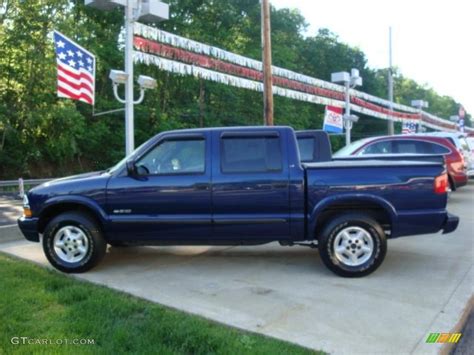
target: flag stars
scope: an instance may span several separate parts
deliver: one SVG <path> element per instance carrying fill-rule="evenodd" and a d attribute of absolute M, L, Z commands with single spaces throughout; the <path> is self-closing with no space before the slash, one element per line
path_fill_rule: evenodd
<path fill-rule="evenodd" d="M 74 57 L 74 52 L 70 50 L 67 51 L 68 56 L 73 57 Z"/>
<path fill-rule="evenodd" d="M 79 60 L 78 63 L 80 67 L 84 67 L 84 62 L 81 60 Z"/>
<path fill-rule="evenodd" d="M 65 47 L 65 43 L 62 41 L 60 40 L 56 42 L 57 47 L 59 48 L 63 48 Z"/>
<path fill-rule="evenodd" d="M 76 65 L 76 62 L 75 61 L 71 59 L 71 60 L 68 61 L 68 64 L 73 67 L 77 66 Z"/>
<path fill-rule="evenodd" d="M 81 51 L 77 51 L 76 53 L 79 58 L 82 58 L 83 54 Z"/>
<path fill-rule="evenodd" d="M 64 52 L 60 52 L 58 55 L 58 56 L 60 59 L 61 60 L 65 60 L 66 58 L 66 54 Z"/>
<path fill-rule="evenodd" d="M 86 68 L 91 72 L 93 71 L 93 69 L 91 65 L 90 65 Z"/>
<path fill-rule="evenodd" d="M 92 59 L 90 57 L 86 57 L 88 58 L 86 59 L 89 64 L 92 64 Z"/>

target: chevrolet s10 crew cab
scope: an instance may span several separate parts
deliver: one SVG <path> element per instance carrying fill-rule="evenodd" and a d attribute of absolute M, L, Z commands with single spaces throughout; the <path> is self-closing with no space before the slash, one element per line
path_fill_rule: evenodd
<path fill-rule="evenodd" d="M 349 277 L 365 276 L 377 269 L 385 257 L 388 239 L 411 235 L 455 231 L 460 219 L 446 212 L 448 179 L 443 162 L 363 160 L 301 163 L 295 131 L 289 127 L 228 127 L 220 128 L 179 130 L 160 133 L 145 143 L 128 157 L 109 170 L 53 180 L 30 190 L 24 200 L 24 214 L 19 220 L 19 227 L 28 241 L 42 242 L 45 255 L 53 266 L 64 272 L 83 272 L 95 266 L 105 255 L 107 245 L 257 245 L 276 241 L 283 245 L 299 245 L 318 246 L 323 263 L 338 275 Z"/>

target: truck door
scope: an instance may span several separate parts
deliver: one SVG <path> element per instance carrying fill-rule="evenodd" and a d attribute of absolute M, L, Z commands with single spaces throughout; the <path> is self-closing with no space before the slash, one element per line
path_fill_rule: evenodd
<path fill-rule="evenodd" d="M 210 159 L 211 135 L 207 131 L 202 133 L 182 134 L 171 133 L 162 137 L 145 153 L 135 163 L 140 176 L 129 176 L 125 174 L 111 178 L 107 191 L 107 205 L 111 228 L 111 237 L 120 240 L 151 240 L 155 239 L 175 241 L 182 240 L 195 241 L 201 239 L 209 239 L 212 230 L 211 223 L 211 191 L 210 187 L 211 165 Z"/>
<path fill-rule="evenodd" d="M 267 240 L 276 240 L 280 238 L 289 236 L 289 172 L 286 142 L 285 132 L 266 130 L 238 130 L 213 131 L 212 205 L 213 209 L 213 235 L 215 239 L 224 239 L 241 240 L 249 243 Z"/>

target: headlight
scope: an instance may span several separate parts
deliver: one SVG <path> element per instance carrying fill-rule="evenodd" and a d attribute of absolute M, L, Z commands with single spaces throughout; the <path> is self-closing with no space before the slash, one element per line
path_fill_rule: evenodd
<path fill-rule="evenodd" d="M 31 211 L 28 198 L 26 194 L 24 194 L 23 201 L 23 215 L 26 217 L 32 217 L 32 211 Z"/>
<path fill-rule="evenodd" d="M 30 208 L 29 204 L 29 200 L 28 199 L 27 194 L 24 194 L 23 199 L 23 207 L 26 208 Z"/>

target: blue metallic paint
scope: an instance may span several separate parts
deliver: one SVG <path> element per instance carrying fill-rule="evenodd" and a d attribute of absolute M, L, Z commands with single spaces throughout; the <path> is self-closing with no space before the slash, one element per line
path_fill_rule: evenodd
<path fill-rule="evenodd" d="M 150 176 L 144 177 L 128 176 L 124 164 L 110 172 L 92 173 L 57 180 L 31 190 L 28 195 L 34 215 L 31 219 L 23 219 L 18 222 L 26 237 L 32 238 L 32 227 L 49 209 L 66 203 L 81 205 L 93 211 L 102 222 L 107 240 L 114 240 L 151 242 L 155 241 L 166 244 L 241 244 L 255 244 L 273 241 L 292 241 L 313 240 L 319 214 L 331 204 L 350 201 L 369 202 L 376 204 L 386 211 L 392 223 L 392 237 L 412 234 L 431 233 L 440 230 L 449 222 L 447 229 L 452 229 L 456 221 L 448 218 L 446 210 L 446 195 L 433 194 L 433 180 L 444 171 L 441 164 L 400 166 L 386 166 L 383 162 L 378 166 L 342 166 L 334 167 L 321 165 L 305 166 L 301 165 L 294 131 L 288 127 L 237 127 L 226 128 L 187 130 L 161 133 L 140 147 L 130 158 L 135 160 L 168 136 L 201 135 L 206 139 L 206 165 L 204 174 Z M 220 170 L 220 136 L 224 132 L 253 134 L 270 130 L 279 132 L 284 169 L 280 172 L 267 173 L 223 174 Z"/>

